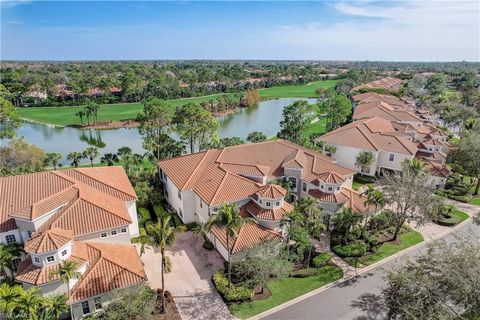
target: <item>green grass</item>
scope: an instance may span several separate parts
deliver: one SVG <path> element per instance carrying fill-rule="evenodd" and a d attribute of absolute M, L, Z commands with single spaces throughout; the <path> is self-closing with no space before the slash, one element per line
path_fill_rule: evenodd
<path fill-rule="evenodd" d="M 242 319 L 248 318 L 263 312 L 302 295 L 339 279 L 343 276 L 342 270 L 336 266 L 332 265 L 328 265 L 319 269 L 319 273 L 313 276 L 304 278 L 289 278 L 273 281 L 268 284 L 268 288 L 272 294 L 271 296 L 266 299 L 242 303 L 229 306 L 231 313 L 236 317 Z"/>
<path fill-rule="evenodd" d="M 470 193 L 473 195 L 470 202 L 470 204 L 476 205 L 480 205 L 480 195 L 474 195 L 472 194 L 474 194 L 476 186 L 476 178 L 472 177 L 465 177 L 465 181 L 468 183 L 475 182 L 471 184 L 473 185 L 472 186 L 470 190 Z M 475 181 L 472 181 L 473 180 Z"/>
<path fill-rule="evenodd" d="M 409 231 L 399 237 L 400 243 L 401 244 L 385 243 L 380 246 L 375 253 L 360 258 L 358 262 L 357 267 L 362 267 L 370 265 L 392 255 L 397 253 L 421 242 L 425 239 L 423 237 L 419 232 L 413 231 Z M 350 258 L 346 258 L 345 261 L 351 265 L 355 265 L 354 260 Z"/>
<path fill-rule="evenodd" d="M 18 108 L 18 112 L 22 119 L 43 123 L 61 126 L 72 125 L 79 125 L 80 121 L 79 117 L 75 115 L 78 111 L 83 110 L 84 106 L 66 106 L 64 107 L 40 107 Z M 303 97 L 316 97 L 315 90 L 320 87 L 333 87 L 337 80 L 326 80 L 322 81 L 313 82 L 307 85 L 274 87 L 260 90 L 260 95 L 264 98 Z M 142 111 L 143 107 L 141 103 L 120 103 L 114 104 L 102 105 L 98 113 L 98 121 L 119 121 L 133 119 Z M 173 107 L 192 102 L 198 103 L 212 100 L 226 94 L 213 94 L 206 96 L 171 100 L 166 101 Z"/>
<path fill-rule="evenodd" d="M 360 187 L 367 185 L 372 184 L 375 182 L 375 178 L 367 176 L 363 176 L 356 174 L 358 175 L 355 175 L 352 183 L 352 187 L 353 189 L 358 191 Z"/>
<path fill-rule="evenodd" d="M 304 85 L 283 86 L 277 87 L 268 88 L 259 90 L 260 96 L 263 98 L 287 98 L 291 97 L 306 98 L 312 98 L 317 97 L 315 90 L 319 88 L 330 88 L 334 87 L 338 80 L 324 80 L 322 81 L 317 81 Z"/>
<path fill-rule="evenodd" d="M 470 216 L 466 213 L 462 211 L 458 210 L 453 210 L 455 211 L 451 215 L 460 221 L 464 221 L 468 219 L 469 217 Z"/>
<path fill-rule="evenodd" d="M 64 107 L 40 107 L 18 108 L 18 112 L 21 118 L 32 121 L 57 125 L 61 126 L 72 125 L 80 125 L 80 118 L 74 114 L 84 109 L 84 106 L 66 106 Z M 98 113 L 98 121 L 119 121 L 133 119 L 143 110 L 143 105 L 140 103 L 121 103 L 117 104 L 102 105 Z M 224 94 L 215 94 L 213 95 L 190 98 L 170 100 L 167 101 L 172 107 L 192 102 L 196 102 L 198 103 L 211 100 Z"/>

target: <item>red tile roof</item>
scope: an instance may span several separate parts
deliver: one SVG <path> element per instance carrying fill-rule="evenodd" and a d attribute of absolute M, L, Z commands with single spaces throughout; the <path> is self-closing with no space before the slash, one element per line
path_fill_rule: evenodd
<path fill-rule="evenodd" d="M 252 200 L 240 208 L 245 212 L 259 219 L 266 220 L 277 221 L 282 220 L 286 218 L 286 213 L 292 212 L 294 208 L 291 204 L 285 201 L 283 202 L 283 206 L 279 208 L 271 209 L 265 209 L 261 207 L 256 203 Z"/>
<path fill-rule="evenodd" d="M 33 237 L 26 242 L 24 248 L 27 253 L 34 253 L 39 254 L 58 250 L 69 242 L 73 240 L 73 231 L 55 228 L 46 231 L 34 234 Z"/>
<path fill-rule="evenodd" d="M 275 184 L 271 184 L 260 187 L 256 193 L 259 197 L 271 199 L 279 199 L 283 198 L 286 194 L 287 190 L 280 186 Z"/>

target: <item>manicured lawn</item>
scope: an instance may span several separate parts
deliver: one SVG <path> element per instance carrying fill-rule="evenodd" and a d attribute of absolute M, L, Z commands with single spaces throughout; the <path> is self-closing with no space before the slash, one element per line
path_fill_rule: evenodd
<path fill-rule="evenodd" d="M 356 176 L 355 174 L 352 184 L 352 188 L 355 190 L 359 190 L 360 187 L 371 184 L 375 183 L 375 177 L 363 176 L 357 174 Z"/>
<path fill-rule="evenodd" d="M 228 306 L 231 312 L 236 318 L 245 319 L 253 316 L 270 309 L 304 294 L 341 278 L 343 274 L 342 270 L 336 266 L 332 265 L 328 265 L 321 268 L 318 274 L 314 276 L 303 278 L 293 278 L 293 277 L 280 280 L 275 280 L 268 284 L 268 287 L 272 294 L 268 299 L 254 301 Z"/>
<path fill-rule="evenodd" d="M 471 187 L 470 192 L 473 194 L 475 192 L 476 184 L 476 178 L 471 177 L 467 177 L 464 179 L 468 182 L 467 183 L 473 182 L 470 180 L 474 180 L 473 186 Z M 471 200 L 470 203 L 474 205 L 480 205 L 480 195 L 473 195 Z"/>
<path fill-rule="evenodd" d="M 18 112 L 23 119 L 62 126 L 71 125 L 79 125 L 80 121 L 79 117 L 75 115 L 78 111 L 83 110 L 84 106 L 68 106 L 64 107 L 40 107 L 18 108 Z M 321 87 L 327 88 L 335 86 L 336 80 L 326 80 L 322 81 L 313 82 L 307 85 L 290 86 L 274 87 L 260 90 L 260 95 L 264 98 L 303 97 L 316 97 L 315 90 Z M 98 113 L 98 121 L 117 121 L 133 119 L 142 111 L 143 107 L 141 103 L 120 103 L 114 104 L 103 105 Z M 167 102 L 173 106 L 181 105 L 192 102 L 202 103 L 226 94 L 214 94 L 206 96 L 180 99 L 168 100 Z"/>
<path fill-rule="evenodd" d="M 399 237 L 400 244 L 385 243 L 380 246 L 375 253 L 364 257 L 360 258 L 358 262 L 357 267 L 361 267 L 370 265 L 392 255 L 397 253 L 421 242 L 424 240 L 422 235 L 418 232 L 414 231 L 409 231 Z M 350 264 L 355 265 L 354 260 L 350 258 L 346 258 L 345 261 Z"/>
<path fill-rule="evenodd" d="M 277 87 L 268 88 L 259 90 L 260 96 L 263 98 L 286 98 L 291 97 L 308 98 L 312 98 L 317 97 L 315 90 L 319 88 L 330 88 L 334 87 L 338 80 L 323 80 L 321 81 L 317 81 L 304 85 L 283 86 Z"/>
<path fill-rule="evenodd" d="M 327 119 L 324 118 L 320 119 L 314 123 L 311 124 L 305 133 L 306 136 L 309 137 L 313 134 L 320 133 L 322 134 L 325 133 L 326 127 L 326 120 Z"/>
<path fill-rule="evenodd" d="M 452 215 L 452 216 L 461 221 L 463 221 L 469 218 L 469 216 L 468 214 L 464 212 L 459 210 L 455 210 Z"/>
<path fill-rule="evenodd" d="M 66 106 L 64 107 L 39 107 L 21 108 L 17 109 L 21 117 L 28 120 L 62 126 L 71 125 L 79 125 L 80 121 L 79 117 L 75 115 L 78 111 L 83 110 L 84 106 Z M 102 105 L 98 113 L 98 121 L 117 121 L 133 119 L 143 110 L 143 105 L 140 103 L 122 103 L 118 104 L 114 104 Z M 167 102 L 173 106 L 181 105 L 192 102 L 201 102 L 208 101 L 222 95 L 221 93 L 207 96 L 181 99 L 170 100 Z"/>

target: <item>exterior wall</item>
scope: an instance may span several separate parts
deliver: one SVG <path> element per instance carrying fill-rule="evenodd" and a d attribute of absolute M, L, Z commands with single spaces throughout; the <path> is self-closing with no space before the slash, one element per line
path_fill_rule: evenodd
<path fill-rule="evenodd" d="M 71 242 L 69 242 L 57 250 L 40 254 L 30 254 L 32 258 L 32 263 L 37 266 L 44 266 L 56 264 L 70 257 L 71 253 Z M 54 256 L 55 259 L 56 260 L 50 263 L 47 262 L 47 257 L 49 257 L 50 256 Z M 61 253 L 65 250 L 67 251 L 67 252 L 63 257 Z M 40 261 L 37 263 L 34 258 L 38 258 Z"/>
<path fill-rule="evenodd" d="M 373 155 L 375 160 L 370 167 L 370 172 L 364 173 L 365 175 L 374 176 L 377 169 L 377 165 L 379 156 L 377 151 L 371 150 L 366 150 L 343 145 L 329 144 L 336 147 L 336 152 L 331 156 L 336 160 L 338 164 L 352 170 L 357 171 L 360 169 L 355 166 L 356 156 L 361 152 L 366 151 L 370 151 Z"/>
<path fill-rule="evenodd" d="M 298 169 L 286 168 L 284 170 L 284 174 L 286 178 L 295 177 L 297 180 L 297 188 L 291 191 L 291 193 L 296 195 L 299 196 L 301 192 L 301 174 L 302 170 Z"/>
<path fill-rule="evenodd" d="M 381 151 L 379 156 L 378 159 L 378 169 L 383 168 L 389 169 L 397 171 L 401 171 L 402 169 L 402 164 L 406 159 L 410 160 L 415 156 L 411 155 L 402 154 L 391 152 L 385 151 Z M 393 161 L 389 161 L 389 156 L 390 154 L 394 154 L 394 159 Z"/>
<path fill-rule="evenodd" d="M 23 240 L 20 234 L 20 233 L 19 229 L 15 229 L 7 232 L 1 233 L 0 234 L 0 242 L 4 244 L 7 244 L 6 237 L 8 235 L 14 235 L 17 243 L 22 244 L 23 242 Z"/>
<path fill-rule="evenodd" d="M 139 235 L 138 216 L 137 214 L 136 201 L 126 201 L 126 206 L 128 210 L 132 222 L 129 226 L 129 231 L 130 237 L 135 237 Z"/>
<path fill-rule="evenodd" d="M 181 192 L 183 205 L 182 216 L 177 210 L 177 212 L 184 223 L 189 223 L 194 222 L 196 221 L 196 217 L 195 212 L 196 206 L 195 204 L 197 196 L 192 190 L 189 190 Z"/>
<path fill-rule="evenodd" d="M 166 192 L 168 196 L 166 199 L 169 205 L 178 213 L 181 209 L 184 213 L 185 211 L 183 205 L 183 195 L 182 193 L 182 198 L 181 200 L 178 196 L 178 189 L 172 181 L 167 177 L 163 180 L 164 182 L 164 187 Z"/>
<path fill-rule="evenodd" d="M 228 252 L 227 250 L 219 240 L 212 234 L 212 237 L 209 237 L 209 238 L 214 245 L 217 250 L 225 260 L 228 260 Z"/>
<path fill-rule="evenodd" d="M 195 219 L 197 223 L 202 224 L 206 223 L 208 221 L 209 217 L 209 206 L 199 197 L 195 194 L 194 200 L 195 204 L 195 210 L 196 214 Z"/>
<path fill-rule="evenodd" d="M 280 222 L 278 221 L 265 220 L 259 219 L 255 219 L 256 223 L 259 225 L 271 230 L 276 230 L 274 231 L 280 232 L 281 230 L 280 226 Z"/>
<path fill-rule="evenodd" d="M 44 295 L 50 296 L 53 295 L 62 294 L 67 292 L 67 288 L 66 284 L 65 284 L 60 281 L 56 281 L 40 286 L 34 286 L 27 284 L 23 284 L 23 287 L 28 290 L 29 289 L 33 287 L 35 287 L 39 288 L 43 296 Z"/>
<path fill-rule="evenodd" d="M 79 236 L 75 236 L 75 240 L 80 241 L 94 241 L 98 242 L 117 243 L 125 243 L 129 244 L 131 243 L 128 225 L 118 228 L 110 229 L 106 230 Z M 102 231 L 107 233 L 107 238 L 101 239 L 101 235 Z M 127 228 L 126 233 L 121 233 L 121 228 Z M 113 230 L 117 231 L 117 235 L 113 236 L 111 234 Z"/>

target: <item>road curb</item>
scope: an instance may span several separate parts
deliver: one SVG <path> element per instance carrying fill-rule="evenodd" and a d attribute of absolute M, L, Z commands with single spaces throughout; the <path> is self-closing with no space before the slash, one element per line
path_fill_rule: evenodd
<path fill-rule="evenodd" d="M 257 320 L 277 312 L 288 307 L 326 290 L 332 287 L 350 280 L 373 269 L 391 261 L 431 242 L 435 241 L 444 237 L 456 231 L 461 228 L 472 220 L 471 216 L 457 225 L 429 239 L 425 239 L 421 242 L 403 250 L 393 255 L 379 261 L 373 264 L 368 266 L 361 269 L 357 269 L 357 275 L 342 278 L 326 285 L 322 287 L 318 288 L 307 293 L 261 313 L 257 315 L 247 319 L 248 320 Z"/>

